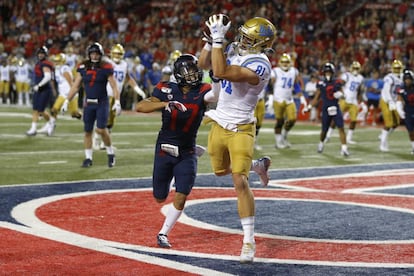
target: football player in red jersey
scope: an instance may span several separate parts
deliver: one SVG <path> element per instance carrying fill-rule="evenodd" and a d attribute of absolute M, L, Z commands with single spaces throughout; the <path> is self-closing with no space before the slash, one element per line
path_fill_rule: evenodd
<path fill-rule="evenodd" d="M 82 82 L 84 84 L 85 96 L 83 113 L 84 129 L 85 133 L 84 138 L 85 158 L 81 167 L 88 167 L 92 166 L 92 157 L 93 153 L 92 142 L 92 134 L 96 120 L 96 132 L 100 134 L 105 145 L 108 156 L 108 167 L 112 168 L 115 164 L 115 157 L 114 150 L 109 132 L 106 126 L 108 121 L 109 113 L 109 99 L 106 87 L 109 82 L 113 90 L 113 95 L 115 102 L 112 108 L 118 116 L 121 113 L 120 96 L 113 73 L 114 71 L 113 66 L 108 62 L 102 60 L 104 53 L 103 46 L 96 42 L 87 47 L 88 59 L 80 63 L 73 83 L 67 97 L 62 106 L 61 111 L 66 113 L 69 102 L 77 92 Z"/>
<path fill-rule="evenodd" d="M 153 90 L 152 96 L 136 104 L 136 111 L 147 113 L 162 109 L 162 126 L 156 142 L 153 175 L 153 195 L 158 203 L 162 203 L 167 199 L 170 189 L 170 182 L 174 177 L 176 190 L 173 203 L 168 209 L 164 223 L 157 236 L 157 242 L 160 247 L 168 248 L 172 246 L 168 239 L 168 235 L 183 211 L 187 197 L 190 193 L 195 181 L 197 169 L 196 136 L 208 103 L 217 101 L 219 88 L 213 84 L 213 91 L 210 84 L 202 83 L 203 71 L 197 66 L 198 61 L 195 56 L 188 54 L 183 54 L 174 63 L 173 72 L 176 81 L 160 81 Z"/>
<path fill-rule="evenodd" d="M 52 96 L 53 91 L 54 87 L 52 83 L 54 68 L 53 64 L 47 59 L 48 54 L 48 50 L 46 46 L 42 46 L 42 47 L 38 49 L 37 54 L 38 61 L 35 66 L 34 71 L 34 80 L 35 84 L 32 89 L 34 90 L 33 99 L 32 124 L 30 129 L 25 134 L 29 136 L 33 136 L 37 134 L 37 125 L 40 115 L 44 118 L 53 129 L 54 127 L 54 119 L 46 110 Z"/>

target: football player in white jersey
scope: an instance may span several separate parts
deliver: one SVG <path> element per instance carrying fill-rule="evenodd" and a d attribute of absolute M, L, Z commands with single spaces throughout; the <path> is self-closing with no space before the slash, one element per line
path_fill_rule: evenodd
<path fill-rule="evenodd" d="M 354 131 L 356 127 L 357 123 L 357 119 L 359 108 L 359 103 L 363 101 L 363 96 L 362 85 L 364 78 L 360 73 L 361 68 L 361 64 L 357 61 L 353 61 L 350 67 L 350 70 L 341 74 L 340 78 L 343 83 L 342 89 L 345 97 L 339 100 L 340 109 L 344 115 L 347 111 L 349 114 L 350 122 L 349 129 L 347 133 L 346 138 L 347 144 L 356 144 L 356 142 L 352 140 Z M 330 140 L 334 127 L 332 125 L 327 132 L 326 141 Z"/>
<path fill-rule="evenodd" d="M 114 75 L 118 90 L 118 91 L 122 92 L 123 88 L 126 83 L 131 86 L 134 90 L 142 99 L 146 99 L 146 94 L 138 85 L 134 79 L 130 75 L 130 71 L 128 67 L 128 63 L 124 60 L 124 56 L 125 52 L 124 47 L 120 44 L 116 44 L 111 47 L 110 53 L 110 58 L 108 61 L 113 65 L 114 69 Z M 114 125 L 116 115 L 115 110 L 112 109 L 115 102 L 113 95 L 113 91 L 111 86 L 108 82 L 107 86 L 107 90 L 109 98 L 110 110 L 107 127 L 110 133 Z M 96 132 L 94 132 L 93 139 L 93 149 L 105 149 L 105 146 L 103 142 L 99 143 L 99 137 Z"/>
<path fill-rule="evenodd" d="M 200 67 L 205 70 L 212 68 L 214 76 L 220 79 L 220 92 L 217 107 L 206 112 L 206 120 L 212 124 L 208 139 L 208 151 L 214 173 L 218 176 L 232 174 L 233 183 L 237 196 L 238 213 L 240 218 L 243 231 L 243 244 L 240 257 L 240 263 L 253 262 L 256 249 L 254 234 L 255 214 L 255 207 L 254 196 L 249 186 L 249 172 L 251 168 L 258 173 L 263 185 L 267 185 L 269 181 L 268 169 L 271 163 L 270 157 L 264 157 L 258 160 L 253 160 L 255 132 L 255 122 L 254 111 L 261 92 L 270 79 L 271 65 L 265 53 L 270 50 L 276 38 L 276 29 L 270 21 L 261 17 L 255 17 L 248 20 L 238 29 L 239 40 L 228 45 L 225 52 L 223 46 L 226 34 L 230 27 L 231 23 L 227 15 L 216 14 L 209 17 L 206 23 L 209 33 L 206 38 L 207 42 L 201 52 L 199 60 Z"/>
<path fill-rule="evenodd" d="M 5 102 L 6 104 L 10 104 L 11 102 L 10 95 L 11 75 L 11 66 L 10 66 L 8 57 L 6 53 L 2 53 L 0 57 L 0 94 L 1 98 L 0 99 L 0 103 Z"/>
<path fill-rule="evenodd" d="M 66 56 L 64 53 L 60 53 L 52 56 L 52 60 L 55 66 L 55 79 L 57 86 L 58 97 L 56 99 L 52 107 L 51 112 L 51 118 L 42 128 L 37 131 L 39 133 L 47 133 L 49 137 L 53 134 L 58 114 L 59 113 L 64 102 L 68 95 L 71 86 L 73 81 L 72 69 L 67 65 Z M 68 110 L 70 114 L 73 118 L 81 119 L 82 115 L 78 108 L 78 97 L 76 94 L 68 104 Z"/>
<path fill-rule="evenodd" d="M 78 54 L 75 53 L 74 47 L 70 44 L 68 44 L 64 51 L 66 59 L 66 64 L 70 67 L 73 72 L 72 73 L 76 72 L 76 66 L 80 61 L 81 59 Z"/>
<path fill-rule="evenodd" d="M 278 66 L 272 69 L 271 76 L 271 83 L 273 86 L 273 105 L 276 122 L 274 128 L 276 148 L 283 148 L 290 147 L 290 144 L 287 139 L 288 132 L 290 131 L 295 124 L 297 119 L 297 114 L 296 105 L 294 101 L 294 91 L 295 85 L 299 85 L 302 92 L 304 90 L 303 81 L 299 73 L 298 69 L 293 66 L 291 58 L 288 54 L 284 53 L 279 59 Z M 306 106 L 307 104 L 306 99 L 300 91 L 300 100 L 302 105 Z"/>
<path fill-rule="evenodd" d="M 381 89 L 380 106 L 384 122 L 384 126 L 380 135 L 380 146 L 379 148 L 381 152 L 389 152 L 388 141 L 388 137 L 391 132 L 400 124 L 400 119 L 398 113 L 396 109 L 396 103 L 398 96 L 396 88 L 403 85 L 402 74 L 403 76 L 403 63 L 399 60 L 394 60 L 391 65 L 391 73 L 388 73 L 384 78 L 384 85 L 382 91 Z"/>
<path fill-rule="evenodd" d="M 23 102 L 27 106 L 31 106 L 30 97 L 30 82 L 31 84 L 30 73 L 31 69 L 29 64 L 26 61 L 24 57 L 15 57 L 11 68 L 13 73 L 16 87 L 16 91 L 18 96 L 18 106 L 23 106 Z"/>

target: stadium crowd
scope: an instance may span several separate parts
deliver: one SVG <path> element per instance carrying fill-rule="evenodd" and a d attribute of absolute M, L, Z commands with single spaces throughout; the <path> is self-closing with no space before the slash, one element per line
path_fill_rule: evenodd
<path fill-rule="evenodd" d="M 203 46 L 202 35 L 205 20 L 212 14 L 218 12 L 228 14 L 232 21 L 232 28 L 229 33 L 235 35 L 238 26 L 247 19 L 257 15 L 270 19 L 278 29 L 278 37 L 274 47 L 275 52 L 269 57 L 275 67 L 278 59 L 283 53 L 289 53 L 306 83 L 313 72 L 318 72 L 326 61 L 334 62 L 338 72 L 344 72 L 353 61 L 359 61 L 362 66 L 361 73 L 368 80 L 373 72 L 378 70 L 381 78 L 389 71 L 392 60 L 397 59 L 401 60 L 406 68 L 414 68 L 414 5 L 403 1 L 335 1 L 331 0 L 321 1 L 242 0 L 222 1 L 212 0 L 148 1 L 131 1 L 125 0 L 113 1 L 109 0 L 91 1 L 58 0 L 40 1 L 32 0 L 18 1 L 5 0 L 0 3 L 0 51 L 2 64 L 12 63 L 14 57 L 23 57 L 31 64 L 35 64 L 36 50 L 43 45 L 48 46 L 50 56 L 72 48 L 79 57 L 83 57 L 88 44 L 98 40 L 107 52 L 117 42 L 125 47 L 125 59 L 141 63 L 147 72 L 158 71 L 168 62 L 169 54 L 175 50 L 197 55 Z M 150 81 L 139 78 L 137 73 L 132 71 L 133 75 L 148 94 L 150 91 Z"/>

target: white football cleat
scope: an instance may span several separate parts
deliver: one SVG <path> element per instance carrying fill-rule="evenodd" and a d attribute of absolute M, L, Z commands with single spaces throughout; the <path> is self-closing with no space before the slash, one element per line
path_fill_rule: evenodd
<path fill-rule="evenodd" d="M 53 123 L 48 123 L 47 135 L 50 136 L 52 136 L 54 132 L 56 125 Z"/>
<path fill-rule="evenodd" d="M 26 134 L 28 136 L 34 136 L 38 133 L 37 132 L 35 129 L 31 129 L 27 131 Z"/>
<path fill-rule="evenodd" d="M 322 153 L 324 149 L 324 143 L 320 142 L 318 145 L 317 153 L 318 151 L 318 153 Z"/>
<path fill-rule="evenodd" d="M 253 164 L 251 169 L 258 174 L 261 182 L 263 186 L 267 186 L 269 182 L 270 178 L 268 172 L 268 170 L 271 164 L 271 158 L 267 156 L 265 156 L 261 158 L 253 161 Z"/>
<path fill-rule="evenodd" d="M 380 148 L 379 148 L 381 152 L 389 152 L 389 150 L 388 146 L 384 145 L 380 145 Z"/>
<path fill-rule="evenodd" d="M 253 262 L 256 250 L 256 245 L 253 243 L 244 243 L 242 247 L 240 258 L 240 263 L 249 263 Z"/>
<path fill-rule="evenodd" d="M 49 122 L 47 122 L 43 127 L 36 131 L 38 132 L 36 133 L 45 134 L 48 132 L 49 126 Z"/>
<path fill-rule="evenodd" d="M 348 157 L 350 154 L 348 151 L 349 150 L 344 150 L 342 149 L 340 153 L 342 156 Z"/>

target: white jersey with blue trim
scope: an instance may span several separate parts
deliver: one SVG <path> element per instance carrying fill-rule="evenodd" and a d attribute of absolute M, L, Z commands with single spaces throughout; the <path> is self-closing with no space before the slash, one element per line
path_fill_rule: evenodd
<path fill-rule="evenodd" d="M 296 79 L 299 74 L 298 69 L 294 67 L 290 67 L 287 71 L 285 71 L 279 67 L 274 67 L 271 72 L 271 76 L 275 81 L 273 87 L 273 100 L 281 103 L 283 102 L 290 103 L 294 102 L 293 94 L 294 86 Z"/>
<path fill-rule="evenodd" d="M 14 66 L 12 70 L 14 73 L 15 80 L 18 82 L 29 83 L 30 83 L 31 80 L 30 75 L 30 67 L 28 63 L 23 63 L 21 66 L 19 65 Z"/>
<path fill-rule="evenodd" d="M 123 89 L 123 86 L 127 77 L 128 72 L 129 74 L 128 67 L 128 63 L 124 60 L 122 60 L 118 63 L 113 62 L 115 61 L 109 60 L 109 62 L 113 65 L 114 69 L 114 73 L 113 73 L 116 83 L 119 93 L 121 93 Z M 109 82 L 108 82 L 107 86 L 107 90 L 108 96 L 113 96 L 113 91 L 111 86 Z"/>
<path fill-rule="evenodd" d="M 221 80 L 220 83 L 221 84 L 219 97 L 216 108 L 207 112 L 205 114 L 223 127 L 229 129 L 228 125 L 246 124 L 255 122 L 254 111 L 258 101 L 261 92 L 267 84 L 270 78 L 271 70 L 271 65 L 267 56 L 263 53 L 255 54 L 250 54 L 242 56 L 238 55 L 235 51 L 235 44 L 233 43 L 228 47 L 227 58 L 227 64 L 232 65 L 236 65 L 248 68 L 257 74 L 259 78 L 259 83 L 256 85 L 252 85 L 245 82 L 232 82 L 225 80 Z"/>
<path fill-rule="evenodd" d="M 65 65 L 57 65 L 55 68 L 55 79 L 58 87 L 57 87 L 59 95 L 60 95 L 66 98 L 68 96 L 71 85 L 64 76 L 65 72 L 69 73 L 72 78 L 73 78 L 72 70 L 71 69 L 68 65 L 64 64 Z"/>
<path fill-rule="evenodd" d="M 381 98 L 387 103 L 391 101 L 396 102 L 398 96 L 396 92 L 396 88 L 403 85 L 402 76 L 397 75 L 393 73 L 388 73 L 384 78 L 384 85 L 382 90 L 381 91 Z"/>
<path fill-rule="evenodd" d="M 351 104 L 358 105 L 358 89 L 361 85 L 364 79 L 362 75 L 360 74 L 355 75 L 350 72 L 346 72 L 341 75 L 341 78 L 344 82 L 343 90 L 345 99 L 345 102 Z"/>

